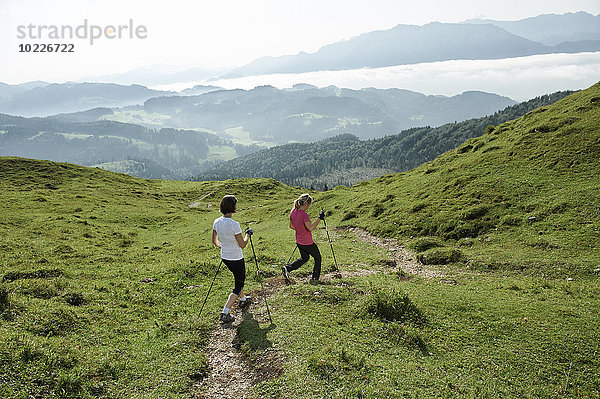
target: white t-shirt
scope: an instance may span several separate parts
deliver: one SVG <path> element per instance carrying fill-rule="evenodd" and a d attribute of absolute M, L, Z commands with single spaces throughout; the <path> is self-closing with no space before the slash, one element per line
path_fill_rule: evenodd
<path fill-rule="evenodd" d="M 221 258 L 227 260 L 239 260 L 243 258 L 243 252 L 235 237 L 236 233 L 241 235 L 242 231 L 239 223 L 231 218 L 221 216 L 214 221 L 213 228 L 217 233 L 219 240 L 221 243 Z"/>

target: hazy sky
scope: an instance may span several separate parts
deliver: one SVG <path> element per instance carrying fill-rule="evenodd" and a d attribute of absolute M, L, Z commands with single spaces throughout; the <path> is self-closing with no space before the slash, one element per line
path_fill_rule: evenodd
<path fill-rule="evenodd" d="M 221 67 L 242 65 L 262 56 L 273 56 L 317 51 L 320 46 L 375 30 L 390 28 L 398 24 L 422 25 L 433 21 L 458 22 L 475 17 L 502 20 L 515 20 L 547 13 L 586 11 L 595 15 L 600 14 L 600 0 L 514 0 L 492 1 L 470 0 L 421 0 L 417 1 L 381 0 L 358 1 L 350 0 L 231 0 L 227 1 L 181 0 L 158 1 L 153 0 L 0 0 L 0 82 L 19 83 L 38 79 L 55 82 L 79 79 L 86 76 L 124 72 L 136 68 L 154 65 Z M 54 43 L 75 43 L 75 53 L 19 53 L 19 45 L 41 41 L 18 37 L 18 26 L 35 26 L 34 31 L 39 26 L 81 26 L 85 20 L 103 30 L 111 26 L 128 25 L 132 19 L 134 28 L 141 26 L 146 32 L 146 38 L 129 38 L 127 28 L 121 39 L 100 38 L 92 45 L 85 39 L 44 40 Z M 49 29 L 41 32 L 48 35 Z"/>

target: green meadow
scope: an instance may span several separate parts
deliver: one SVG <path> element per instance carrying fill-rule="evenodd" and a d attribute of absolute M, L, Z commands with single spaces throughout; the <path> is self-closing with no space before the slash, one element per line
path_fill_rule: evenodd
<path fill-rule="evenodd" d="M 253 387 L 254 398 L 343 398 L 452 397 L 577 398 L 600 397 L 600 254 L 598 244 L 600 236 L 600 85 L 595 86 L 509 123 L 488 127 L 485 134 L 414 170 L 324 192 L 313 192 L 312 219 L 324 207 L 339 269 L 357 274 L 308 286 L 312 260 L 294 275 L 297 284 L 282 287 L 268 297 L 273 325 L 251 313 L 238 330 L 241 349 L 252 360 L 269 351 L 278 351 L 276 373 Z M 198 314 L 220 260 L 209 239 L 221 196 L 234 193 L 240 202 L 235 220 L 254 229 L 253 242 L 258 262 L 266 277 L 275 279 L 294 248 L 294 234 L 288 227 L 288 212 L 302 189 L 266 179 L 190 182 L 143 180 L 94 168 L 17 158 L 0 158 L 0 397 L 13 398 L 184 398 L 202 394 L 195 385 L 208 375 L 206 343 L 233 282 L 228 271 L 220 271 L 203 314 Z M 403 272 L 391 260 L 390 252 L 359 240 L 348 227 L 360 227 L 379 237 L 398 239 L 426 267 L 439 270 L 443 277 L 428 278 Z M 325 230 L 313 233 L 324 257 L 324 273 L 331 273 L 335 267 Z M 247 263 L 247 288 L 256 296 L 261 294 L 250 246 L 244 250 Z"/>

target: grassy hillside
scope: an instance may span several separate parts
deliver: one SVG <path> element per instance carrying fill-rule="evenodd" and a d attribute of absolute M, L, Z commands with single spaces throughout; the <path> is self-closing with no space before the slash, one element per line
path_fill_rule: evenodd
<path fill-rule="evenodd" d="M 600 187 L 600 84 L 585 91 L 574 94 L 554 104 L 531 111 L 522 118 L 488 129 L 482 137 L 471 139 L 455 149 L 407 173 L 386 176 L 348 188 L 339 187 L 332 193 L 324 196 L 336 219 L 344 224 L 361 226 L 377 234 L 401 237 L 415 248 L 440 247 L 421 254 L 424 262 L 439 263 L 447 263 L 450 258 L 477 269 L 499 269 L 526 270 L 561 276 L 591 274 L 599 267 L 600 209 L 598 202 Z"/>
<path fill-rule="evenodd" d="M 600 86 L 596 86 L 495 128 L 411 172 L 386 176 L 348 188 L 316 193 L 311 218 L 324 206 L 339 268 L 346 272 L 364 270 L 378 272 L 362 276 L 357 273 L 316 286 L 306 285 L 311 266 L 305 266 L 293 275 L 299 283 L 282 288 L 269 297 L 274 325 L 259 324 L 250 312 L 238 330 L 239 349 L 252 361 L 276 350 L 281 374 L 254 385 L 254 397 L 342 398 L 451 397 L 600 397 L 600 365 L 597 327 L 600 323 L 598 174 Z M 275 277 L 293 248 L 293 234 L 287 227 L 287 213 L 301 189 L 264 179 L 194 182 L 152 181 L 74 165 L 0 157 L 0 397 L 168 397 L 183 398 L 201 394 L 193 385 L 207 376 L 206 341 L 232 283 L 230 274 L 220 272 L 203 315 L 197 315 L 218 264 L 218 254 L 209 240 L 220 196 L 233 192 L 241 205 L 235 219 L 254 228 L 253 240 L 258 260 L 267 277 Z M 379 235 L 397 237 L 409 244 L 424 263 L 437 263 L 438 277 L 428 278 L 399 272 L 391 252 L 362 242 L 344 225 L 362 226 Z M 324 257 L 324 272 L 332 271 L 333 261 L 324 230 L 313 233 Z M 249 291 L 258 290 L 250 248 L 245 249 Z"/>

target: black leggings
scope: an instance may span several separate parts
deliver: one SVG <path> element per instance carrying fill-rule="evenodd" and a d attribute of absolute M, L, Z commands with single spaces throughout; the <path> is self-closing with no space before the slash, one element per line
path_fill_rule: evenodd
<path fill-rule="evenodd" d="M 239 296 L 244 286 L 245 278 L 245 262 L 243 258 L 239 260 L 230 260 L 222 259 L 223 262 L 233 274 L 235 282 L 235 286 L 232 292 Z"/>
<path fill-rule="evenodd" d="M 318 280 L 320 276 L 321 270 L 321 255 L 317 245 L 315 243 L 308 245 L 303 245 L 297 244 L 301 257 L 285 267 L 288 271 L 292 271 L 298 269 L 305 263 L 309 260 L 309 255 L 314 258 L 314 264 L 312 276 L 312 279 Z"/>

